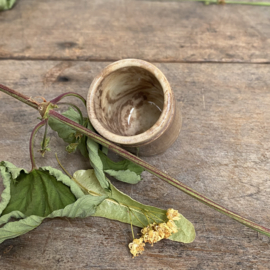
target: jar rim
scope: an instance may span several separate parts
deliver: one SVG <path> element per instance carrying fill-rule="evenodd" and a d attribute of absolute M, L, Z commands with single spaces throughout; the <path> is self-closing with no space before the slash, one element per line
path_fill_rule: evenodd
<path fill-rule="evenodd" d="M 156 139 L 162 135 L 165 131 L 169 125 L 171 119 L 175 109 L 174 102 L 173 93 L 169 84 L 165 76 L 157 67 L 150 63 L 142 60 L 136 59 L 125 59 L 112 63 L 104 68 L 100 74 L 96 76 L 90 86 L 87 98 L 87 110 L 89 118 L 91 123 L 95 129 L 99 134 L 112 142 L 128 146 L 144 145 Z M 103 126 L 98 119 L 94 105 L 94 100 L 99 86 L 106 77 L 112 73 L 118 70 L 127 67 L 139 67 L 146 70 L 152 74 L 157 80 L 161 85 L 164 97 L 164 102 L 162 111 L 156 123 L 152 127 L 145 131 L 139 134 L 130 136 L 125 136 L 116 134 L 112 132 Z"/>

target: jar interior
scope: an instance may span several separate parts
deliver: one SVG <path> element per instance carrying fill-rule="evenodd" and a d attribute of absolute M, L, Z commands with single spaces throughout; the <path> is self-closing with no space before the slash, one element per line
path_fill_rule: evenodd
<path fill-rule="evenodd" d="M 155 76 L 148 71 L 140 67 L 126 67 L 117 70 L 109 74 L 99 85 L 94 99 L 95 113 L 99 121 L 103 126 L 106 129 L 115 134 L 123 136 L 131 136 L 140 134 L 151 128 L 157 121 L 162 113 L 164 102 L 164 94 L 161 85 Z"/>

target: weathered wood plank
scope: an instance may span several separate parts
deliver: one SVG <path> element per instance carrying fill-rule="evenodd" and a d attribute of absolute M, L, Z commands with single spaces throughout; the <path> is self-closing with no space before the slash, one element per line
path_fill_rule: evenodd
<path fill-rule="evenodd" d="M 183 127 L 179 137 L 174 146 L 162 155 L 145 159 L 200 192 L 233 210 L 268 227 L 270 223 L 269 201 L 270 185 L 269 177 L 270 163 L 269 159 L 270 137 L 270 111 L 269 107 L 270 65 L 222 64 L 158 64 L 157 66 L 165 73 L 174 91 L 183 116 Z M 59 219 L 47 221 L 34 231 L 0 245 L 0 268 L 4 270 L 13 269 L 87 269 L 262 269 L 268 269 L 270 262 L 269 238 L 261 235 L 210 209 L 153 176 L 145 172 L 144 181 L 134 186 L 121 183 L 114 183 L 122 190 L 141 202 L 164 208 L 174 207 L 194 223 L 197 231 L 197 239 L 191 244 L 180 244 L 166 240 L 146 249 L 144 255 L 132 260 L 127 247 L 132 237 L 129 225 L 99 218 L 73 219 L 75 220 Z M 90 84 L 95 75 L 109 63 L 91 62 L 25 61 L 11 61 L 0 61 L 1 83 L 33 97 L 40 95 L 50 99 L 63 92 L 72 90 L 86 96 Z M 0 160 L 8 160 L 21 167 L 30 168 L 27 140 L 38 115 L 34 110 L 5 95 L 0 92 Z M 52 150 L 46 158 L 37 157 L 37 164 L 58 166 L 53 154 L 57 152 L 63 164 L 71 172 L 83 168 L 89 168 L 88 161 L 75 154 L 75 157 L 64 152 L 64 144 L 52 133 Z M 39 132 L 38 139 L 43 136 Z"/>
<path fill-rule="evenodd" d="M 206 6 L 201 3 L 194 3 L 174 1 L 120 0 L 106 0 L 94 1 L 80 0 L 76 1 L 68 0 L 64 1 L 42 0 L 20 0 L 13 10 L 0 13 L 0 59 L 44 59 L 61 60 L 65 59 L 80 60 L 115 60 L 125 58 L 138 58 L 153 61 L 192 62 L 196 61 L 245 62 L 270 62 L 270 28 L 269 9 L 264 7 L 233 5 L 212 5 Z"/>

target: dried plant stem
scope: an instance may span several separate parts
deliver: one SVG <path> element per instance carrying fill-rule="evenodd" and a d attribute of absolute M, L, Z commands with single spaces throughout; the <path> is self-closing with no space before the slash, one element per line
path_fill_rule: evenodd
<path fill-rule="evenodd" d="M 67 105 L 74 108 L 79 114 L 80 116 L 80 124 L 83 124 L 83 119 L 84 119 L 81 111 L 75 104 L 67 102 L 58 102 L 57 105 Z"/>
<path fill-rule="evenodd" d="M 41 150 L 45 150 L 46 144 L 47 135 L 48 125 L 48 121 L 46 121 L 45 126 L 45 128 L 43 138 L 41 149 Z"/>
<path fill-rule="evenodd" d="M 38 109 L 38 104 L 34 102 L 31 98 L 24 95 L 3 85 L 1 83 L 0 85 L 0 91 L 1 91 L 11 96 L 16 99 L 17 99 L 36 109 Z"/>
<path fill-rule="evenodd" d="M 31 134 L 30 139 L 29 146 L 30 158 L 32 166 L 32 170 L 37 168 L 35 163 L 34 152 L 34 140 L 35 136 L 38 131 L 42 126 L 47 125 L 47 119 L 40 122 L 40 123 L 36 125 Z"/>
<path fill-rule="evenodd" d="M 56 112 L 52 110 L 48 114 L 48 116 L 57 120 L 71 127 L 94 140 L 95 141 L 100 144 L 107 147 L 116 153 L 142 167 L 147 171 L 154 175 L 179 189 L 194 198 L 214 209 L 221 213 L 222 213 L 243 224 L 244 225 L 270 237 L 270 229 L 269 229 L 258 224 L 245 218 L 234 212 L 229 210 L 206 197 L 187 186 L 153 166 L 146 162 L 142 160 L 138 157 L 119 147 L 108 141 L 102 137 L 95 133 Z"/>
<path fill-rule="evenodd" d="M 56 104 L 61 100 L 64 98 L 69 96 L 73 96 L 78 98 L 82 101 L 85 106 L 86 104 L 86 100 L 80 95 L 76 93 L 72 92 L 69 92 L 62 94 L 55 98 L 50 101 L 52 104 Z"/>
<path fill-rule="evenodd" d="M 198 2 L 202 2 L 207 5 L 212 4 L 222 4 L 220 5 L 227 4 L 246 5 L 261 6 L 270 6 L 270 2 L 248 2 L 240 1 L 222 0 L 178 0 L 181 1 L 185 1 Z"/>
<path fill-rule="evenodd" d="M 155 167 L 140 159 L 140 158 L 117 146 L 95 133 L 71 120 L 67 118 L 53 110 L 48 111 L 48 117 L 53 118 L 71 127 L 92 139 L 98 143 L 110 149 L 121 156 L 129 160 L 142 167 L 147 171 L 184 192 L 192 197 L 214 209 L 221 213 L 226 215 L 246 226 L 251 228 L 261 233 L 270 237 L 270 229 L 269 229 L 258 224 L 245 218 L 234 212 L 229 210 L 206 197 L 189 187 L 163 172 Z M 21 94 L 2 85 L 0 85 L 0 91 L 4 92 L 21 101 L 31 106 L 36 109 L 38 109 L 36 103 L 30 99 Z M 35 128 L 31 136 L 31 139 L 40 127 L 46 123 L 42 121 Z M 30 150 L 31 155 L 33 156 L 33 154 Z M 34 168 L 36 166 L 32 163 Z M 33 150 L 33 146 L 31 149 Z M 32 162 L 32 156 L 31 159 Z"/>

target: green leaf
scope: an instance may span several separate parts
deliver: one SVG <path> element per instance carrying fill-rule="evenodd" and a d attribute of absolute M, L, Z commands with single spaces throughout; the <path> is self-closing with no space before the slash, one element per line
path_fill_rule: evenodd
<path fill-rule="evenodd" d="M 122 160 L 118 162 L 115 162 L 113 161 L 101 151 L 99 151 L 99 154 L 102 161 L 104 170 L 113 170 L 117 171 L 122 170 L 129 170 L 134 172 L 139 175 L 140 174 L 144 171 L 144 169 L 138 165 L 128 160 Z"/>
<path fill-rule="evenodd" d="M 141 179 L 141 174 L 144 170 L 143 168 L 132 162 L 128 160 L 122 160 L 118 162 L 114 162 L 101 151 L 99 151 L 99 155 L 103 164 L 103 170 L 108 174 L 123 182 L 134 184 L 138 183 Z"/>
<path fill-rule="evenodd" d="M 91 166 L 92 166 L 95 172 L 95 174 L 102 188 L 106 190 L 106 191 L 110 191 L 110 186 L 109 182 L 106 177 L 103 170 L 103 164 L 99 154 L 99 144 L 95 142 L 89 138 L 87 138 L 87 148 Z M 95 131 L 94 130 L 92 126 L 89 121 L 87 128 L 91 130 L 91 131 Z"/>
<path fill-rule="evenodd" d="M 25 217 L 22 213 L 18 211 L 15 211 L 11 213 L 4 216 L 0 218 L 1 224 L 6 223 L 3 227 L 0 228 L 0 243 L 8 239 L 14 238 L 21 235 L 26 233 L 34 229 L 39 226 L 42 222 L 44 218 L 43 217 L 33 216 Z M 7 223 L 8 221 L 11 218 L 23 218 L 19 220 Z"/>
<path fill-rule="evenodd" d="M 84 135 L 80 134 L 70 127 L 63 123 L 55 119 L 51 118 L 49 118 L 49 122 L 48 122 L 51 129 L 57 132 L 59 137 L 63 139 L 65 142 L 69 143 L 69 146 L 67 146 L 67 150 L 69 153 L 74 152 L 78 149 L 84 157 L 87 157 L 88 155 L 86 147 L 86 138 Z M 71 107 L 69 107 L 68 110 L 63 113 L 63 117 L 64 116 L 77 123 L 81 124 L 81 117 L 79 113 Z M 85 126 L 86 127 L 89 121 L 88 118 L 84 118 L 83 121 L 83 126 Z"/>
<path fill-rule="evenodd" d="M 59 137 L 69 144 L 66 149 L 68 153 L 73 153 L 78 149 L 84 157 L 89 157 L 91 166 L 94 168 L 96 175 L 99 180 L 101 185 L 105 190 L 109 190 L 109 185 L 106 179 L 104 171 L 110 175 L 121 181 L 128 183 L 134 184 L 138 183 L 141 179 L 141 174 L 143 170 L 141 167 L 127 160 L 123 160 L 119 162 L 114 162 L 107 157 L 105 153 L 109 150 L 104 146 L 100 151 L 100 145 L 87 137 L 77 133 L 74 129 L 55 119 L 49 118 L 49 124 L 52 129 L 57 132 Z M 62 114 L 66 117 L 77 123 L 80 123 L 81 117 L 79 113 L 70 106 L 69 109 Z M 85 118 L 83 125 L 92 131 L 95 132 L 88 118 Z"/>
<path fill-rule="evenodd" d="M 84 193 L 87 194 L 98 195 L 102 196 L 107 195 L 106 191 L 102 188 L 97 178 L 94 170 L 92 169 L 88 169 L 90 170 L 79 170 L 74 173 L 73 178 L 76 182 L 81 188 Z"/>
<path fill-rule="evenodd" d="M 107 196 L 106 195 L 102 196 L 98 196 L 86 195 L 79 199 L 74 203 L 67 206 L 63 209 L 60 209 L 55 211 L 48 216 L 48 218 L 60 217 L 64 217 L 75 218 L 75 217 L 84 218 L 92 215 L 95 213 L 96 209 L 105 198 L 106 200 Z"/>
<path fill-rule="evenodd" d="M 79 143 L 77 147 L 77 148 L 83 156 L 87 158 L 88 156 L 88 152 L 86 143 L 87 141 L 87 135 L 86 137 L 85 135 L 81 137 L 79 141 Z M 89 121 L 87 117 L 86 119 L 85 117 L 83 126 L 87 127 Z"/>
<path fill-rule="evenodd" d="M 117 189 L 110 183 L 111 192 L 108 198 L 103 201 L 97 208 L 97 210 L 94 215 L 95 216 L 103 217 L 111 219 L 130 224 L 132 219 L 132 224 L 142 228 L 155 221 L 158 223 L 165 222 L 167 221 L 166 214 L 166 210 L 142 204 L 134 200 L 128 196 Z M 96 194 L 102 195 L 103 190 L 93 172 L 93 170 L 80 170 L 74 173 L 74 177 L 87 192 L 91 194 L 95 193 Z M 188 243 L 192 242 L 195 238 L 195 231 L 194 227 L 191 222 L 187 220 L 184 216 L 180 215 L 181 219 L 175 222 L 179 230 L 178 232 L 172 235 L 169 239 L 175 241 L 181 242 Z"/>
<path fill-rule="evenodd" d="M 42 216 L 43 217 L 48 215 L 55 210 L 63 208 L 67 205 L 75 202 L 76 198 L 69 187 L 59 180 L 56 176 L 61 174 L 62 180 L 65 181 L 68 177 L 63 174 L 59 171 L 50 167 L 44 167 L 46 168 L 35 169 L 28 173 L 23 170 L 14 178 L 11 174 L 8 180 L 11 180 L 9 184 L 10 188 L 10 199 L 8 204 L 1 214 L 4 215 L 14 211 L 19 211 L 27 216 L 34 215 Z M 8 163 L 2 161 L 1 165 L 8 173 L 10 168 Z"/>
<path fill-rule="evenodd" d="M 180 242 L 187 243 L 193 242 L 196 236 L 196 233 L 193 224 L 182 215 L 180 213 L 180 220 L 178 220 L 174 221 L 177 227 L 177 228 L 181 229 L 176 233 L 171 235 L 168 239 L 173 240 L 171 241 L 176 241 Z"/>
<path fill-rule="evenodd" d="M 17 1 L 15 0 L 0 0 L 0 11 L 3 10 L 11 9 L 15 3 Z"/>
<path fill-rule="evenodd" d="M 98 205 L 107 197 L 105 196 L 99 196 L 97 197 L 89 195 L 85 195 L 77 200 L 75 203 L 68 205 L 63 209 L 53 211 L 50 215 L 46 217 L 42 217 L 34 215 L 27 217 L 19 211 L 14 211 L 8 214 L 1 217 L 0 220 L 0 225 L 5 224 L 4 226 L 0 228 L 0 243 L 6 240 L 19 236 L 28 232 L 34 229 L 40 225 L 45 218 L 65 217 L 72 218 L 78 217 L 83 218 L 90 216 L 94 214 Z M 23 218 L 19 220 L 7 223 L 11 218 Z"/>
<path fill-rule="evenodd" d="M 136 173 L 129 170 L 124 170 L 126 171 L 121 170 L 117 171 L 113 170 L 105 170 L 106 173 L 120 181 L 125 182 L 131 184 L 137 184 L 140 180 L 141 182 L 141 176 L 136 174 Z"/>
<path fill-rule="evenodd" d="M 5 188 L 2 194 L 1 193 L 0 212 L 0 216 L 1 214 L 8 204 L 10 200 L 11 196 L 10 195 L 10 181 L 11 183 L 12 179 L 16 179 L 21 172 L 26 172 L 24 169 L 20 168 L 18 168 L 12 164 L 8 162 L 1 162 L 0 165 L 0 172 L 2 176 L 3 180 L 3 183 Z"/>
<path fill-rule="evenodd" d="M 0 229 L 0 243 L 7 239 L 13 238 L 32 230 L 41 224 L 45 218 L 64 217 L 86 217 L 94 214 L 98 205 L 107 197 L 105 196 L 99 196 L 85 195 L 76 183 L 60 171 L 49 167 L 44 167 L 29 173 L 22 169 L 16 167 L 12 164 L 8 162 L 0 162 L 0 172 L 2 176 L 5 189 L 1 195 L 2 199 L 0 203 L 0 225 L 3 225 Z M 10 222 L 10 218 L 21 219 Z"/>
<path fill-rule="evenodd" d="M 101 148 L 102 146 L 102 152 L 106 155 L 108 155 L 108 148 L 102 145 Z"/>

